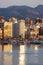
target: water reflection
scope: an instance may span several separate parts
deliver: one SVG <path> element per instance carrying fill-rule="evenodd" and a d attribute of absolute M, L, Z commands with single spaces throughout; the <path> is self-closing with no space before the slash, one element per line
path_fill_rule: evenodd
<path fill-rule="evenodd" d="M 38 47 L 40 46 L 36 45 L 34 47 L 35 52 L 36 51 L 38 51 Z"/>
<path fill-rule="evenodd" d="M 0 52 L 2 52 L 2 45 L 0 45 Z"/>
<path fill-rule="evenodd" d="M 38 58 L 39 46 L 40 45 L 33 45 L 33 49 L 34 51 L 32 55 L 31 53 L 31 63 L 38 63 L 39 59 Z"/>
<path fill-rule="evenodd" d="M 6 45 L 3 45 L 3 64 L 6 65 L 12 65 L 12 55 L 10 54 L 8 54 L 12 52 L 12 45 L 8 45 L 10 44 Z"/>
<path fill-rule="evenodd" d="M 12 55 L 8 54 L 4 54 L 4 65 L 12 65 Z"/>
<path fill-rule="evenodd" d="M 20 52 L 19 61 L 19 65 L 25 65 L 25 49 L 26 49 L 25 45 L 20 45 Z"/>
<path fill-rule="evenodd" d="M 29 45 L 31 44 L 27 45 L 18 45 L 20 46 L 15 45 L 17 46 L 10 44 L 6 45 L 0 45 L 0 65 L 43 65 L 43 46 L 41 45 Z"/>
<path fill-rule="evenodd" d="M 38 52 L 40 45 L 32 45 L 31 43 L 30 47 L 34 50 L 36 51 L 34 52 Z"/>
<path fill-rule="evenodd" d="M 4 45 L 4 52 L 12 52 L 12 45 L 11 45 L 7 44 L 9 45 Z"/>

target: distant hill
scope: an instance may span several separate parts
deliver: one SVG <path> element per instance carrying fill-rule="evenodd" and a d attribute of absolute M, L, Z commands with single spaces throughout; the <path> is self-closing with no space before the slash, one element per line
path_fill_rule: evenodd
<path fill-rule="evenodd" d="M 19 19 L 22 19 L 20 18 L 24 19 L 28 17 L 34 19 L 38 17 L 43 18 L 43 5 L 40 5 L 34 8 L 26 6 L 12 6 L 5 8 L 0 8 L 0 16 L 4 16 L 6 18 L 4 19 L 9 19 L 11 17 L 15 17 Z"/>

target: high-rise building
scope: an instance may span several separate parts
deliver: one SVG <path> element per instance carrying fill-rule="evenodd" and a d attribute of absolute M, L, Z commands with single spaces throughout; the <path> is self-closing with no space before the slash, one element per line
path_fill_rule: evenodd
<path fill-rule="evenodd" d="M 22 38 L 25 38 L 25 20 L 20 20 L 17 22 L 18 21 L 13 22 L 13 26 L 12 31 L 13 29 L 12 34 L 13 32 L 13 37 L 19 38 L 20 35 Z"/>
<path fill-rule="evenodd" d="M 19 35 L 23 36 L 21 37 L 24 38 L 25 38 L 25 20 L 19 20 Z"/>
<path fill-rule="evenodd" d="M 4 38 L 7 38 L 12 37 L 12 22 L 5 22 L 4 25 Z"/>
<path fill-rule="evenodd" d="M 12 33 L 14 38 L 19 38 L 19 24 L 16 20 L 15 24 L 14 22 L 12 28 Z"/>

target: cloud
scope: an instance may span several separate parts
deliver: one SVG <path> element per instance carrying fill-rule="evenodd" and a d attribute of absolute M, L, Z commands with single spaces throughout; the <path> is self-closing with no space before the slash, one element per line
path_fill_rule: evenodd
<path fill-rule="evenodd" d="M 43 4 L 43 0 L 0 0 L 0 7 L 6 7 L 14 5 L 25 5 L 33 7 L 35 7 L 35 6 Z"/>

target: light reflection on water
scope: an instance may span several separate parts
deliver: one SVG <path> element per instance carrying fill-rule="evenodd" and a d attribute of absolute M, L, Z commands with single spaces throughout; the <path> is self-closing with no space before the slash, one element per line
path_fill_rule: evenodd
<path fill-rule="evenodd" d="M 25 45 L 20 45 L 20 49 L 19 58 L 19 65 L 25 65 L 25 49 L 26 49 Z"/>
<path fill-rule="evenodd" d="M 43 65 L 43 46 L 41 45 L 29 45 L 31 44 L 27 45 L 18 45 L 20 46 L 14 45 L 9 44 L 7 45 L 0 45 L 0 65 Z"/>

